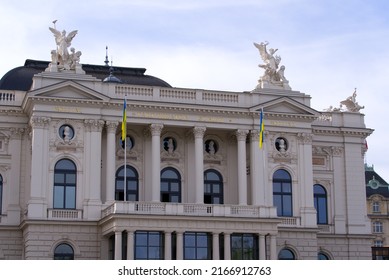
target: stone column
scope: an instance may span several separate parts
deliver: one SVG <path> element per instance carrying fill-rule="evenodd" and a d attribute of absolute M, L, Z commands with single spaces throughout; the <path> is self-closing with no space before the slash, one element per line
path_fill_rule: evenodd
<path fill-rule="evenodd" d="M 202 204 L 204 203 L 204 172 L 203 149 L 203 139 L 206 128 L 204 127 L 196 127 L 193 129 L 195 144 L 195 188 L 196 190 L 195 203 Z"/>
<path fill-rule="evenodd" d="M 260 168 L 260 161 L 265 159 L 260 156 L 259 139 L 259 130 L 251 130 L 250 133 L 250 176 L 251 192 L 252 202 L 251 200 L 252 205 L 264 205 L 264 190 L 265 184 L 263 181 L 264 175 L 263 177 L 264 170 Z"/>
<path fill-rule="evenodd" d="M 13 186 L 9 190 L 8 206 L 3 204 L 3 209 L 7 208 L 7 214 L 8 222 L 13 224 L 20 225 L 20 206 L 19 202 L 20 198 L 20 191 L 21 165 L 22 137 L 26 129 L 22 128 L 11 128 L 11 139 L 10 144 L 11 164 L 9 186 Z M 8 200 L 3 198 L 3 202 Z"/>
<path fill-rule="evenodd" d="M 277 252 L 277 246 L 276 241 L 277 243 L 276 236 L 277 235 L 272 235 L 274 234 L 270 235 L 270 260 L 276 260 L 278 259 Z"/>
<path fill-rule="evenodd" d="M 132 231 L 127 231 L 127 259 L 130 260 L 134 260 L 134 232 Z"/>
<path fill-rule="evenodd" d="M 115 159 L 116 135 L 115 137 L 117 127 L 119 122 L 106 121 L 107 135 L 107 139 L 106 154 L 107 152 L 106 161 L 107 159 L 106 166 L 106 180 L 105 184 L 106 196 L 106 204 L 109 204 L 114 201 L 115 185 Z"/>
<path fill-rule="evenodd" d="M 171 260 L 172 256 L 171 255 L 171 250 L 172 246 L 171 239 L 171 232 L 167 231 L 165 231 L 164 236 L 164 259 L 167 260 Z"/>
<path fill-rule="evenodd" d="M 335 234 L 347 234 L 346 219 L 346 194 L 345 171 L 345 165 L 342 159 L 344 152 L 343 148 L 339 147 L 332 147 L 325 151 L 331 156 L 333 161 L 334 179 L 333 186 L 334 184 L 334 200 L 336 207 L 333 208 L 334 214 L 334 228 Z"/>
<path fill-rule="evenodd" d="M 259 234 L 259 259 L 262 260 L 266 260 L 266 245 L 265 238 L 266 236 L 262 234 Z"/>
<path fill-rule="evenodd" d="M 316 219 L 316 209 L 314 208 L 313 193 L 313 176 L 312 149 L 312 134 L 308 133 L 298 133 L 297 137 L 298 141 L 299 172 L 299 185 L 298 187 L 301 192 L 300 195 L 300 203 L 301 225 L 311 227 L 316 227 L 317 224 Z"/>
<path fill-rule="evenodd" d="M 32 140 L 31 171 L 31 179 L 30 198 L 28 202 L 28 218 L 47 218 L 47 204 L 46 191 L 48 187 L 47 184 L 49 165 L 48 161 L 49 157 L 48 153 L 49 149 L 48 129 L 50 121 L 50 118 L 33 116 L 30 121 L 30 124 L 32 128 Z"/>
<path fill-rule="evenodd" d="M 238 163 L 238 197 L 239 205 L 247 205 L 247 177 L 246 150 L 246 139 L 248 132 L 247 130 L 237 130 L 235 134 L 237 138 L 238 154 L 238 159 L 237 157 Z"/>
<path fill-rule="evenodd" d="M 115 252 L 114 259 L 117 260 L 122 260 L 122 232 L 120 231 L 115 231 Z"/>
<path fill-rule="evenodd" d="M 183 249 L 184 251 L 183 244 L 184 244 L 183 239 L 183 232 L 176 232 L 176 256 L 177 260 L 183 260 L 184 258 Z"/>
<path fill-rule="evenodd" d="M 152 137 L 152 145 L 151 149 L 152 159 L 151 167 L 152 197 L 152 201 L 155 202 L 160 202 L 160 175 L 161 169 L 160 171 L 161 162 L 160 153 L 161 155 L 160 146 L 160 140 L 161 132 L 163 128 L 163 124 L 151 124 L 150 126 L 150 130 Z"/>
<path fill-rule="evenodd" d="M 101 159 L 102 145 L 101 147 L 102 139 L 102 129 L 104 125 L 104 120 L 86 120 L 84 121 L 86 136 L 86 145 L 89 149 L 85 149 L 84 155 L 85 163 L 85 170 L 84 174 L 86 183 L 85 185 L 85 194 L 84 198 L 86 204 L 84 210 L 84 216 L 90 219 L 99 219 L 101 215 Z"/>
<path fill-rule="evenodd" d="M 212 233 L 212 259 L 215 260 L 220 260 L 219 249 L 219 233 L 214 233 L 216 232 Z"/>
<path fill-rule="evenodd" d="M 231 258 L 231 234 L 228 232 L 224 232 L 224 260 L 230 260 Z"/>

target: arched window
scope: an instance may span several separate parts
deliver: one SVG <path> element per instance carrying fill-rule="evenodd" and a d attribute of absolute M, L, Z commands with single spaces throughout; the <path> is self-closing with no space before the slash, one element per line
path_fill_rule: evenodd
<path fill-rule="evenodd" d="M 327 254 L 323 252 L 319 252 L 318 255 L 318 260 L 330 260 L 330 258 Z"/>
<path fill-rule="evenodd" d="M 0 174 L 0 216 L 2 213 L 2 207 L 3 191 L 3 178 Z"/>
<path fill-rule="evenodd" d="M 317 224 L 326 224 L 328 223 L 327 202 L 327 194 L 326 189 L 322 186 L 318 184 L 316 184 L 315 183 L 313 193 L 314 191 L 314 205 L 316 209 L 317 215 Z"/>
<path fill-rule="evenodd" d="M 54 193 L 53 208 L 62 209 L 76 209 L 76 172 L 77 174 L 76 165 L 71 160 L 67 159 L 60 159 L 56 164 L 54 170 Z"/>
<path fill-rule="evenodd" d="M 61 243 L 55 248 L 54 253 L 54 260 L 74 260 L 74 251 L 72 247 L 69 244 L 65 243 Z"/>
<path fill-rule="evenodd" d="M 223 180 L 221 175 L 218 171 L 211 169 L 204 171 L 204 203 L 207 204 L 223 204 Z"/>
<path fill-rule="evenodd" d="M 278 259 L 281 260 L 294 260 L 296 259 L 295 255 L 292 250 L 285 248 L 281 250 L 278 255 Z"/>
<path fill-rule="evenodd" d="M 176 169 L 169 167 L 167 167 L 161 171 L 161 181 L 160 185 L 161 197 L 161 202 L 181 202 L 181 177 L 179 173 Z"/>
<path fill-rule="evenodd" d="M 125 173 L 124 166 L 121 166 L 117 171 L 115 177 L 115 200 L 122 201 L 124 201 L 124 181 L 126 181 L 126 201 L 138 201 L 139 197 L 139 190 L 138 183 L 139 179 L 137 171 L 132 167 L 128 165 L 126 165 L 126 174 L 123 173 Z"/>
<path fill-rule="evenodd" d="M 277 216 L 293 216 L 292 207 L 292 183 L 290 174 L 286 170 L 280 169 L 275 172 L 273 176 L 273 203 L 277 210 Z"/>

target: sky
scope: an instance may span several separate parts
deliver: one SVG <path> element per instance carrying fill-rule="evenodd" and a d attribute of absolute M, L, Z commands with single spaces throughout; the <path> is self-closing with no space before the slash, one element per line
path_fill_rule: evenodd
<path fill-rule="evenodd" d="M 146 68 L 146 74 L 161 78 L 174 87 L 235 91 L 250 91 L 255 88 L 264 71 L 257 66 L 263 62 L 252 42 L 269 42 L 269 47 L 278 49 L 277 54 L 281 56 L 281 64 L 286 66 L 285 75 L 293 89 L 311 96 L 311 108 L 321 111 L 331 106 L 338 107 L 340 102 L 352 94 L 356 88 L 358 104 L 366 107 L 360 111 L 365 115 L 366 126 L 375 130 L 368 138 L 368 149 L 365 160 L 369 165 L 373 165 L 376 172 L 389 182 L 389 152 L 385 146 L 389 137 L 388 123 L 382 118 L 389 105 L 388 93 L 389 83 L 389 1 L 381 0 L 221 0 L 97 0 L 91 1 L 23 0 L 0 0 L 0 55 L 0 77 L 13 68 L 24 65 L 25 59 L 50 60 L 50 51 L 56 47 L 53 35 L 49 30 L 55 19 L 57 30 L 79 30 L 72 42 L 72 47 L 83 52 L 80 63 L 104 65 L 107 45 L 109 59 L 114 66 L 139 67 Z"/>

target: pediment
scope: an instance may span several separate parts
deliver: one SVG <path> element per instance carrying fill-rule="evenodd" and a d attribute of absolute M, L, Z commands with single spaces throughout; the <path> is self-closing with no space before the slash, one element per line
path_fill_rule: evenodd
<path fill-rule="evenodd" d="M 288 115 L 295 115 L 316 117 L 320 115 L 320 113 L 312 108 L 294 100 L 288 97 L 282 97 L 257 105 L 252 108 L 253 111 L 259 111 L 263 107 L 264 112 L 268 113 Z"/>
<path fill-rule="evenodd" d="M 30 97 L 41 97 L 56 98 L 77 99 L 99 101 L 108 101 L 109 99 L 108 97 L 92 89 L 73 81 L 65 81 L 60 83 L 55 84 L 35 90 L 29 92 L 28 95 Z"/>

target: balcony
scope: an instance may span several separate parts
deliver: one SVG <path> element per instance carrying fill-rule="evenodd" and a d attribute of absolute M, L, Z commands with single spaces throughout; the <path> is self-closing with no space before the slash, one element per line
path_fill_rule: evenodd
<path fill-rule="evenodd" d="M 48 219 L 51 220 L 82 220 L 83 216 L 83 212 L 82 210 L 72 209 L 49 209 L 47 210 L 48 214 Z"/>
<path fill-rule="evenodd" d="M 223 217 L 227 217 L 234 218 L 232 217 L 253 218 L 277 218 L 276 213 L 276 209 L 273 207 L 257 206 L 223 205 L 176 203 L 145 202 L 129 202 L 117 201 L 103 210 L 102 213 L 102 218 L 106 217 L 112 214 L 124 214 L 147 215 L 183 216 Z"/>

